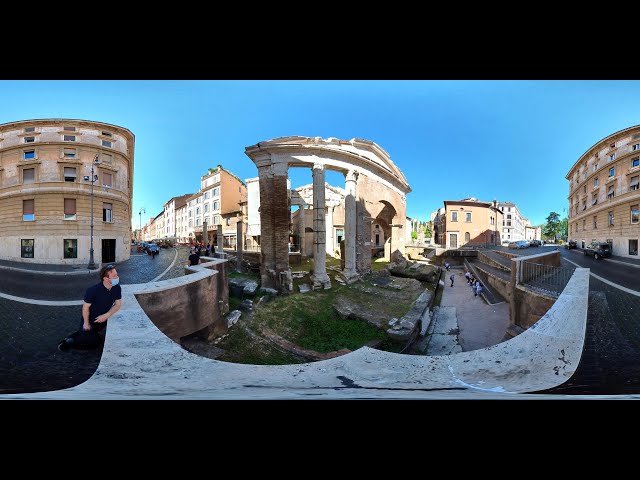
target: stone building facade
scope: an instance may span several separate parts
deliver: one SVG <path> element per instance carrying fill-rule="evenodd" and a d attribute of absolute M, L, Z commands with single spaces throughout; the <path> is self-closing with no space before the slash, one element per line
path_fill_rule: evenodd
<path fill-rule="evenodd" d="M 442 219 L 444 235 L 444 246 L 449 249 L 454 249 L 462 247 L 485 247 L 491 245 L 500 245 L 502 240 L 503 213 L 497 206 L 497 201 L 485 202 L 479 201 L 474 198 L 444 201 L 445 214 Z"/>
<path fill-rule="evenodd" d="M 613 255 L 638 259 L 638 245 L 640 238 L 640 126 L 634 126 L 615 133 L 599 141 L 585 152 L 571 168 L 565 178 L 569 181 L 569 193 L 568 238 L 578 242 L 578 246 L 582 248 L 594 240 L 611 243 Z"/>
<path fill-rule="evenodd" d="M 123 261 L 129 258 L 132 233 L 131 216 L 134 164 L 134 135 L 126 128 L 94 121 L 67 119 L 37 119 L 0 124 L 0 223 L 2 227 L 2 240 L 0 244 L 0 258 L 11 261 L 57 264 L 88 265 L 91 245 L 91 207 L 93 199 L 93 237 L 94 261 L 98 266 L 102 263 Z"/>
<path fill-rule="evenodd" d="M 313 186 L 313 226 L 314 288 L 330 288 L 331 282 L 326 270 L 326 207 L 325 172 L 330 169 L 345 174 L 345 268 L 342 274 L 346 280 L 350 281 L 371 270 L 372 246 L 371 241 L 372 225 L 377 225 L 385 239 L 383 249 L 388 259 L 395 250 L 404 254 L 406 210 L 406 196 L 411 190 L 404 176 L 381 147 L 371 141 L 362 139 L 342 140 L 331 138 L 291 136 L 265 141 L 246 148 L 245 152 L 258 167 L 261 227 L 261 272 L 262 286 L 289 292 L 293 286 L 289 264 L 291 205 L 289 197 L 288 169 L 293 167 L 312 168 Z"/>

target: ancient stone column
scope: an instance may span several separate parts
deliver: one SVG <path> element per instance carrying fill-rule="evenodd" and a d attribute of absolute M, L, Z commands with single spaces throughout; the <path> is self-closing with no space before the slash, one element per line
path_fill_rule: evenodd
<path fill-rule="evenodd" d="M 314 261 L 313 288 L 316 289 L 322 288 L 327 289 L 331 288 L 331 283 L 326 271 L 326 232 L 325 209 L 325 172 L 323 164 L 317 163 L 313 167 L 313 218 L 314 240 Z"/>
<path fill-rule="evenodd" d="M 356 194 L 358 171 L 351 170 L 346 174 L 345 181 L 345 189 L 346 193 L 345 202 L 345 267 L 343 271 L 344 278 L 349 282 L 359 277 L 356 268 L 356 227 L 357 223 L 356 214 Z"/>
<path fill-rule="evenodd" d="M 243 271 L 242 263 L 243 259 L 244 238 L 243 231 L 243 222 L 238 220 L 237 225 L 236 251 L 236 256 L 237 260 L 236 269 L 239 273 Z"/>
<path fill-rule="evenodd" d="M 224 237 L 223 235 L 222 224 L 218 224 L 220 225 L 217 225 L 217 249 L 218 253 L 223 254 Z"/>
<path fill-rule="evenodd" d="M 208 244 L 208 233 L 207 228 L 208 228 L 206 219 L 203 223 L 203 244 L 205 248 Z"/>
<path fill-rule="evenodd" d="M 299 240 L 298 240 L 301 257 L 304 256 L 304 249 L 305 227 L 305 212 L 304 205 L 299 205 L 299 211 L 298 234 Z"/>

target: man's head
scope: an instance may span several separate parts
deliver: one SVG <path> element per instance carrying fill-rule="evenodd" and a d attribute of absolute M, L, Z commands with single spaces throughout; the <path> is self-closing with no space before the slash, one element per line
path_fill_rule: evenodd
<path fill-rule="evenodd" d="M 111 264 L 107 264 L 101 268 L 99 273 L 101 281 L 110 285 L 117 284 L 117 282 L 112 282 L 112 280 L 119 279 L 118 274 L 115 265 Z"/>

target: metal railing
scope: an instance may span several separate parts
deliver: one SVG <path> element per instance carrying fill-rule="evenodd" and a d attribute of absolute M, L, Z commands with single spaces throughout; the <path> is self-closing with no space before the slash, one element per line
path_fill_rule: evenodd
<path fill-rule="evenodd" d="M 531 288 L 552 296 L 558 297 L 564 289 L 575 270 L 575 267 L 561 267 L 534 263 L 526 261 L 521 261 L 517 277 L 517 283 Z"/>

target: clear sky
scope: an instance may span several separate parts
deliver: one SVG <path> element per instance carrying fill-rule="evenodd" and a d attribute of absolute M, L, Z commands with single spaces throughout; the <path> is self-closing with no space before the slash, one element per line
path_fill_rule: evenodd
<path fill-rule="evenodd" d="M 140 207 L 147 208 L 142 221 L 160 213 L 164 203 L 172 197 L 198 191 L 200 175 L 220 164 L 243 180 L 257 176 L 257 169 L 244 152 L 245 147 L 273 138 L 293 135 L 368 139 L 380 145 L 405 175 L 412 190 L 407 197 L 407 216 L 424 220 L 446 201 L 473 196 L 482 201 L 513 201 L 534 225 L 541 224 L 552 210 L 565 217 L 569 184 L 564 177 L 579 157 L 597 141 L 620 130 L 640 123 L 640 81 L 426 81 L 233 80 L 39 81 L 0 81 L 0 123 L 39 118 L 68 118 L 98 121 L 125 127 L 135 135 L 135 169 L 132 213 L 133 229 L 138 228 Z M 311 182 L 311 170 L 289 169 L 293 188 Z M 343 176 L 328 171 L 327 182 L 343 187 Z"/>

